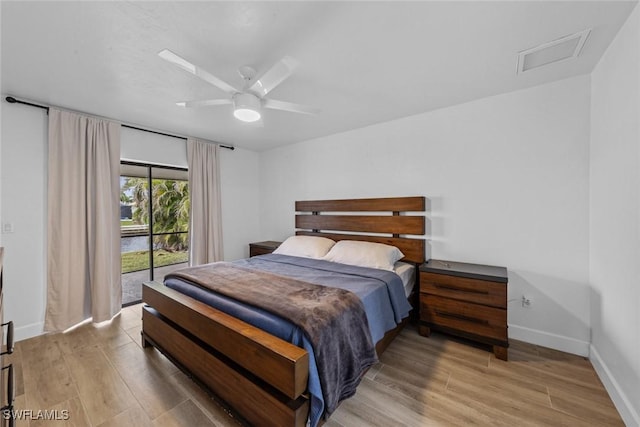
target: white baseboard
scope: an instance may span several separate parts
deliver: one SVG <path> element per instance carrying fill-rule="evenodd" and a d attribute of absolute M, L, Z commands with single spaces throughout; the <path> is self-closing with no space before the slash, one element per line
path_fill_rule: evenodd
<path fill-rule="evenodd" d="M 573 338 L 533 329 L 521 326 L 508 324 L 508 332 L 509 338 L 511 338 L 530 343 L 581 356 L 589 357 L 590 343 Z"/>
<path fill-rule="evenodd" d="M 640 427 L 640 417 L 638 413 L 622 390 L 617 382 L 593 345 L 591 345 L 589 358 L 596 372 L 606 389 L 616 408 L 620 414 L 626 426 L 630 427 L 633 426 Z"/>
<path fill-rule="evenodd" d="M 43 334 L 44 324 L 43 322 L 39 322 L 28 325 L 14 328 L 14 340 L 17 342 L 26 339 L 41 335 Z"/>

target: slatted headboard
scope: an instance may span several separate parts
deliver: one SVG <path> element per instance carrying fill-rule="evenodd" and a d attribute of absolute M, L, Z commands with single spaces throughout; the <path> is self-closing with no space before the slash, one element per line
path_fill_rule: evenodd
<path fill-rule="evenodd" d="M 296 201 L 295 206 L 297 212 L 295 223 L 297 230 L 295 235 L 321 236 L 336 240 L 355 240 L 375 242 L 396 246 L 405 254 L 403 261 L 421 264 L 425 261 L 425 241 L 423 236 L 425 232 L 425 215 L 405 215 L 410 212 L 425 212 L 425 196 L 412 197 L 381 198 L 329 200 L 305 201 Z M 371 233 L 373 234 L 346 234 L 341 232 Z M 419 238 L 409 238 L 408 235 L 419 236 Z M 363 211 L 369 214 L 363 215 Z"/>

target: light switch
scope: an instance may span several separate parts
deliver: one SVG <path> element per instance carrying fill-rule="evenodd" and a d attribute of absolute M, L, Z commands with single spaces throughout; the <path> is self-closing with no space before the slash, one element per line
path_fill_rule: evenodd
<path fill-rule="evenodd" d="M 3 224 L 2 225 L 2 233 L 13 233 L 14 231 L 14 227 L 13 223 L 5 223 Z"/>

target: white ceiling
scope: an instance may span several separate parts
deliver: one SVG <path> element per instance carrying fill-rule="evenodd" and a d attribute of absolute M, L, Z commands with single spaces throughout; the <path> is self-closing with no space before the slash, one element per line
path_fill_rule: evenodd
<path fill-rule="evenodd" d="M 165 131 L 194 136 L 259 151 L 356 128 L 590 72 L 637 2 L 607 1 L 542 1 L 282 2 L 17 2 L 1 1 L 2 93 Z M 319 107 L 323 111 L 315 117 L 265 109 L 263 128 L 234 120 L 230 105 L 189 109 L 175 106 L 176 101 L 225 97 L 225 93 L 157 57 L 157 51 L 167 48 L 232 84 L 240 87 L 242 81 L 236 70 L 240 65 L 251 65 L 260 72 L 287 54 L 301 62 L 295 73 L 267 96 L 272 98 Z M 516 75 L 518 52 L 587 28 L 593 29 L 580 57 Z"/>

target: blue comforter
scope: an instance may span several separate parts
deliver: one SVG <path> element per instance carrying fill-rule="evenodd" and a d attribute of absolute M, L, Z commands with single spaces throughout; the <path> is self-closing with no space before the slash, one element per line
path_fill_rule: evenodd
<path fill-rule="evenodd" d="M 386 332 L 394 328 L 408 315 L 411 308 L 406 298 L 400 277 L 391 271 L 358 267 L 320 260 L 270 254 L 233 262 L 234 264 L 291 277 L 311 283 L 345 289 L 355 293 L 363 302 L 373 341 L 378 342 Z M 310 354 L 309 379 L 309 392 L 311 396 L 310 415 L 310 426 L 315 427 L 325 410 L 324 398 L 315 361 L 313 348 L 300 328 L 281 318 L 265 311 L 242 303 L 171 277 L 164 282 L 167 286 L 193 297 L 289 342 L 304 348 Z"/>

